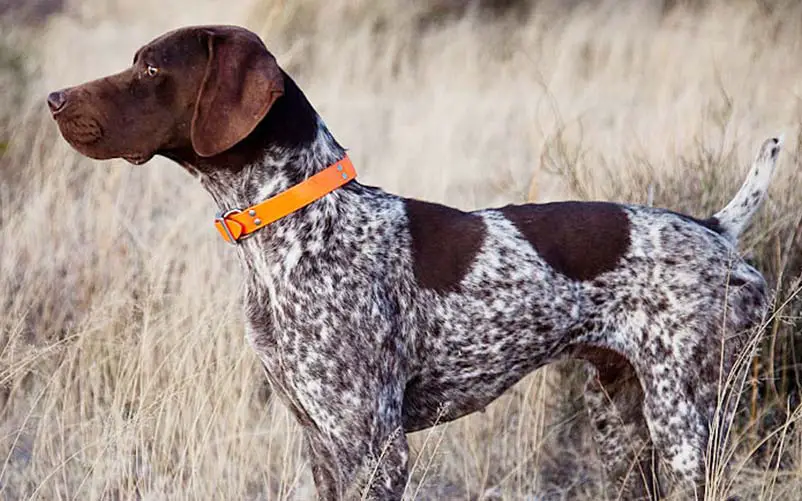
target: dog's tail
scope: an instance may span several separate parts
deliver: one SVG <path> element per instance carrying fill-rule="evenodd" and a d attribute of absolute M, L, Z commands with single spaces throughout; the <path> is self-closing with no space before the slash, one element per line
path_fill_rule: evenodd
<path fill-rule="evenodd" d="M 745 181 L 733 199 L 720 211 L 715 214 L 709 221 L 716 224 L 717 228 L 722 235 L 733 243 L 737 242 L 738 237 L 759 208 L 766 196 L 776 163 L 777 157 L 782 145 L 782 138 L 772 138 L 765 141 L 754 161 Z"/>

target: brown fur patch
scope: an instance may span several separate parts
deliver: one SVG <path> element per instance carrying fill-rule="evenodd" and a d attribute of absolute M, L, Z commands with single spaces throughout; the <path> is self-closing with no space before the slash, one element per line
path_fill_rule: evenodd
<path fill-rule="evenodd" d="M 618 352 L 610 349 L 583 344 L 578 346 L 572 355 L 576 358 L 583 360 L 594 365 L 598 372 L 599 381 L 608 391 L 615 386 L 615 383 L 624 383 L 636 377 L 634 369 L 626 358 Z"/>
<path fill-rule="evenodd" d="M 553 268 L 567 277 L 578 280 L 590 280 L 602 273 L 615 269 L 630 244 L 630 230 L 629 221 L 623 210 L 615 204 L 599 202 L 560 202 L 545 204 L 509 205 L 500 210 L 512 222 L 546 262 Z"/>
<path fill-rule="evenodd" d="M 479 216 L 441 205 L 407 198 L 406 205 L 412 244 L 412 252 L 414 263 L 414 273 L 420 287 L 444 292 L 457 290 L 460 282 L 468 271 L 484 239 L 486 229 L 483 221 Z"/>

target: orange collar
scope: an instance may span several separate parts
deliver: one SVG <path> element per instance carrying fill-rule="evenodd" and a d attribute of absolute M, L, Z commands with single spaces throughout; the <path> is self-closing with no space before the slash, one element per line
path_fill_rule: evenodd
<path fill-rule="evenodd" d="M 344 158 L 302 182 L 260 203 L 243 210 L 235 209 L 224 211 L 217 215 L 214 222 L 216 227 L 226 242 L 237 244 L 241 238 L 282 218 L 310 204 L 343 185 L 356 178 L 356 172 L 347 154 Z"/>

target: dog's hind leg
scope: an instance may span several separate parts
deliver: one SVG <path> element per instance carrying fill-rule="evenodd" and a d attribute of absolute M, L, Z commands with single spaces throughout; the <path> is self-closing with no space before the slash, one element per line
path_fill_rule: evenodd
<path fill-rule="evenodd" d="M 644 393 L 634 369 L 623 356 L 609 350 L 593 349 L 593 354 L 585 358 L 593 363 L 586 365 L 587 378 L 584 396 L 598 453 L 607 477 L 605 489 L 608 499 L 658 500 L 661 494 L 658 475 L 657 460 L 643 412 Z"/>
<path fill-rule="evenodd" d="M 657 363 L 643 370 L 640 378 L 644 389 L 644 415 L 655 447 L 670 472 L 676 481 L 673 492 L 681 491 L 686 499 L 703 499 L 705 491 L 706 457 L 710 425 L 715 414 L 715 401 L 702 398 L 700 388 L 715 387 L 717 381 L 706 379 L 704 370 L 681 370 L 676 367 L 683 366 L 672 359 L 671 363 Z"/>

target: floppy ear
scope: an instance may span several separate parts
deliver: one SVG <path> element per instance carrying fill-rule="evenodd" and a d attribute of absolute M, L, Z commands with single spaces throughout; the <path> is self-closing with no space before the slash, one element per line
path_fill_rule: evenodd
<path fill-rule="evenodd" d="M 248 136 L 266 115 L 273 104 L 284 92 L 283 75 L 275 60 L 257 36 L 245 31 L 207 30 L 205 34 L 208 42 L 208 59 L 204 77 L 199 90 L 191 126 L 191 139 L 194 151 L 202 157 L 210 157 L 227 150 Z"/>

